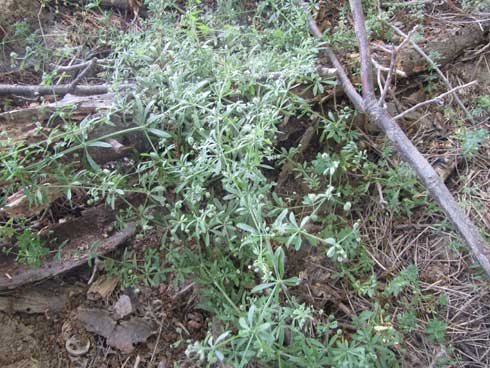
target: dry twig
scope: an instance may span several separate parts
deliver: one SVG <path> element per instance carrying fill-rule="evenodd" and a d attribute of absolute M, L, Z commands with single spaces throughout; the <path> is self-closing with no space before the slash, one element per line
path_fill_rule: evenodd
<path fill-rule="evenodd" d="M 387 77 L 378 102 L 379 104 L 383 104 L 390 86 L 393 75 L 394 72 L 401 73 L 396 70 L 396 60 L 399 50 L 401 50 L 410 39 L 415 31 L 416 31 L 417 27 L 414 27 L 409 33 L 406 38 L 402 41 L 400 45 L 389 50 L 391 57 L 390 64 Z"/>
<path fill-rule="evenodd" d="M 415 105 L 394 117 L 395 118 L 392 119 L 397 120 L 403 117 L 417 109 L 423 106 L 437 102 L 441 100 L 445 97 L 461 89 L 472 86 L 478 83 L 476 80 L 465 84 L 455 87 L 448 91 L 434 98 L 419 103 Z"/>
<path fill-rule="evenodd" d="M 95 59 L 93 59 L 89 61 L 85 67 L 70 84 L 69 86 L 68 93 L 72 93 L 75 89 L 76 87 L 79 83 L 95 64 Z"/>

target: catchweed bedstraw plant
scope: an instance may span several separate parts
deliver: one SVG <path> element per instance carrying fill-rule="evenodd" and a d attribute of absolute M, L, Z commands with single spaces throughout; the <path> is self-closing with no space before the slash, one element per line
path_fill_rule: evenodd
<path fill-rule="evenodd" d="M 58 185 L 68 193 L 76 188 L 85 189 L 95 203 L 101 199 L 114 208 L 118 199 L 135 192 L 145 198 L 141 206 L 130 206 L 117 216 L 118 229 L 130 218 L 140 220 L 142 232 L 157 230 L 163 234 L 161 249 L 165 257 L 150 251 L 139 261 L 132 252 L 126 252 L 121 263 L 108 261 L 111 272 L 120 272 L 125 285 L 134 285 L 140 279 L 152 286 L 164 280 L 166 271 L 172 269 L 178 281 L 190 278 L 201 285 L 199 307 L 209 312 L 221 333 L 210 331 L 204 340 L 189 345 L 188 356 L 210 366 L 217 362 L 236 367 L 244 367 L 251 363 L 279 366 L 393 367 L 398 365 L 390 347 L 398 342 L 395 331 L 384 323 L 384 309 L 362 317 L 357 332 L 347 334 L 338 327 L 335 317 L 297 300 L 291 291 L 303 281 L 296 274 L 289 274 L 286 254 L 306 246 L 316 246 L 320 252 L 333 260 L 347 281 L 355 281 L 358 274 L 372 274 L 373 263 L 366 255 L 359 235 L 358 216 L 353 208 L 367 191 L 368 184 L 345 183 L 349 173 L 372 178 L 374 169 L 367 164 L 366 153 L 357 147 L 357 134 L 350 128 L 353 112 L 345 109 L 321 115 L 292 90 L 302 84 L 312 84 L 320 94 L 324 87 L 316 72 L 318 45 L 308 34 L 304 12 L 294 0 L 259 1 L 255 12 L 244 18 L 239 2 L 219 2 L 215 12 L 189 1 L 186 7 L 177 9 L 173 1 L 159 0 L 148 2 L 150 16 L 114 41 L 114 83 L 135 80 L 136 87 L 119 108 L 133 118 L 135 125 L 116 132 L 93 136 L 94 129 L 112 123 L 105 116 L 73 125 L 66 113 L 64 126 L 50 133 L 48 141 L 31 147 L 21 147 L 5 155 L 1 178 L 24 178 L 25 182 L 39 181 L 48 170 L 58 177 Z M 296 198 L 272 194 L 275 184 L 268 178 L 284 156 L 275 144 L 277 129 L 287 115 L 296 115 L 307 121 L 318 121 L 320 152 L 305 163 L 292 163 L 296 180 L 305 182 L 307 190 Z M 100 167 L 91 157 L 88 147 L 105 147 L 106 139 L 136 131 L 142 134 L 148 145 L 148 151 L 140 154 L 131 169 Z M 355 285 L 358 294 L 376 296 L 376 279 L 372 277 Z M 60 160 L 72 154 L 84 159 L 85 167 L 65 167 Z M 322 229 L 318 234 L 305 230 L 311 221 L 320 224 Z"/>
<path fill-rule="evenodd" d="M 142 100 L 152 101 L 148 116 L 165 113 L 157 128 L 167 134 L 153 140 L 154 150 L 142 160 L 135 173 L 142 179 L 153 200 L 167 208 L 169 214 L 160 218 L 168 228 L 167 244 L 174 244 L 166 259 L 185 277 L 191 277 L 203 285 L 200 306 L 210 312 L 224 327 L 219 337 L 211 334 L 202 342 L 189 347 L 189 354 L 203 359 L 210 365 L 219 360 L 235 366 L 244 366 L 253 360 L 267 364 L 315 366 L 343 362 L 343 351 L 346 361 L 357 362 L 358 343 L 349 344 L 336 332 L 334 320 L 296 301 L 288 290 L 301 282 L 295 275 L 286 275 L 285 248 L 299 249 L 305 240 L 322 247 L 328 255 L 341 261 L 352 255 L 347 242 L 357 243 L 356 228 L 344 224 L 344 230 L 328 227 L 329 236 L 310 234 L 303 228 L 310 219 L 272 200 L 273 185 L 264 174 L 270 168 L 263 162 L 273 160 L 277 153 L 273 143 L 277 127 L 283 117 L 303 110 L 305 119 L 313 118 L 313 112 L 289 91 L 306 76 L 313 75 L 317 50 L 305 31 L 303 11 L 293 2 L 261 2 L 251 24 L 244 24 L 229 10 L 224 19 L 191 6 L 180 16 L 178 29 L 173 28 L 175 13 L 161 12 L 145 25 L 144 32 L 125 35 L 117 54 L 119 61 L 117 76 L 137 78 Z M 321 155 L 312 163 L 311 173 L 334 184 L 349 165 L 355 166 L 362 160 L 347 134 L 339 140 L 346 143 L 341 157 Z M 328 206 L 339 207 L 344 214 L 350 208 L 329 188 L 308 196 L 311 216 L 325 222 L 324 212 Z M 163 198 L 166 192 L 173 192 L 177 198 L 170 204 Z M 279 78 L 267 79 L 270 72 L 281 73 Z M 374 361 L 373 357 L 362 356 L 362 361 Z M 142 59 L 140 50 L 147 50 Z M 260 12 L 268 12 L 265 19 Z"/>

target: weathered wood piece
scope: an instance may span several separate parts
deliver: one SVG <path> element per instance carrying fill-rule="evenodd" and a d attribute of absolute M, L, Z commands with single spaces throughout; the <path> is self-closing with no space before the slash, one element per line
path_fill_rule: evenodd
<path fill-rule="evenodd" d="M 153 328 L 152 324 L 143 318 L 133 317 L 128 320 L 118 322 L 114 319 L 110 312 L 100 309 L 79 308 L 76 313 L 76 317 L 84 326 L 86 330 L 106 338 L 107 344 L 120 350 L 125 353 L 131 353 L 135 348 L 135 344 L 145 342 L 153 333 Z"/>
<path fill-rule="evenodd" d="M 417 41 L 417 45 L 428 55 L 437 55 L 436 63 L 442 67 L 452 62 L 466 50 L 485 42 L 487 32 L 490 27 L 490 22 L 486 21 L 481 24 L 476 22 L 467 24 L 441 24 L 436 28 L 424 30 L 427 35 L 421 41 Z M 400 50 L 397 61 L 396 68 L 403 71 L 409 77 L 419 73 L 425 72 L 430 66 L 426 59 L 413 47 L 406 47 Z"/>
<path fill-rule="evenodd" d="M 68 301 L 71 294 L 76 294 L 81 292 L 81 288 L 70 285 L 61 286 L 49 280 L 48 284 L 36 285 L 10 293 L 6 295 L 0 295 L 0 311 L 8 313 L 14 313 L 19 312 L 31 314 L 43 314 L 47 312 L 58 313 L 64 309 Z"/>
<path fill-rule="evenodd" d="M 52 230 L 57 243 L 69 242 L 62 249 L 61 258 L 55 255 L 51 258 L 42 260 L 42 266 L 40 267 L 17 264 L 13 255 L 0 254 L 0 290 L 16 288 L 23 285 L 58 275 L 86 263 L 91 259 L 114 250 L 132 237 L 136 231 L 136 224 L 132 222 L 127 224 L 126 228 L 107 237 L 107 230 L 115 219 L 115 212 L 104 206 L 99 206 L 84 211 L 81 217 L 75 218 L 57 226 Z"/>

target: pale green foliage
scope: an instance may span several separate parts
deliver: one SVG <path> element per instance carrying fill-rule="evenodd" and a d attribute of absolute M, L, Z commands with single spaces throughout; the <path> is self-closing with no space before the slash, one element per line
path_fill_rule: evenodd
<path fill-rule="evenodd" d="M 404 165 L 390 167 L 388 149 L 378 164 L 369 161 L 366 152 L 358 147 L 358 134 L 351 128 L 354 112 L 348 108 L 318 113 L 306 100 L 291 91 L 301 84 L 319 96 L 331 81 L 322 81 L 316 72 L 319 44 L 308 34 L 304 12 L 294 0 L 260 1 L 254 13 L 245 11 L 238 1 L 219 1 L 214 12 L 195 1 L 188 1 L 185 8 L 179 8 L 174 1 L 147 1 L 149 17 L 131 30 L 111 35 L 115 65 L 112 76 L 115 85 L 133 80 L 136 85 L 129 96 L 121 97 L 118 108 L 132 117 L 137 126 L 94 138 L 90 134 L 96 128 L 110 123 L 109 116 L 87 119 L 80 124 L 71 123 L 69 110 L 56 113 L 64 124 L 51 130 L 45 141 L 37 145 L 15 147 L 2 157 L 1 179 L 16 178 L 20 182 L 8 192 L 40 183 L 49 169 L 69 199 L 73 190 L 81 187 L 90 195 L 89 205 L 102 201 L 116 208 L 116 200 L 136 192 L 145 198 L 143 204 L 129 207 L 117 215 L 116 227 L 121 228 L 131 218 L 139 221 L 142 238 L 146 232 L 156 230 L 162 236 L 160 249 L 148 249 L 140 260 L 134 252 L 127 250 L 120 261 L 106 260 L 109 273 L 117 273 L 126 286 L 144 282 L 153 287 L 164 281 L 168 272 L 174 272 L 177 282 L 190 278 L 199 285 L 199 305 L 222 330 L 218 336 L 210 330 L 204 340 L 190 344 L 187 351 L 190 358 L 200 360 L 199 365 L 212 366 L 219 361 L 228 366 L 245 367 L 253 361 L 263 366 L 298 367 L 395 367 L 400 364 L 391 347 L 400 343 L 402 337 L 391 323 L 388 308 L 378 306 L 378 299 L 403 296 L 407 292 L 420 298 L 415 265 L 389 277 L 384 293 L 379 293 L 373 262 L 359 234 L 362 215 L 356 208 L 370 200 L 374 182 L 383 186 L 388 209 L 396 215 L 408 215 L 415 206 L 426 202 L 426 195 L 420 196 L 415 175 Z M 289 255 L 306 246 L 317 247 L 319 254 L 326 255 L 338 269 L 331 282 L 341 279 L 359 295 L 374 298 L 375 309 L 362 313 L 354 322 L 357 331 L 346 333 L 338 327 L 335 317 L 297 300 L 291 291 L 302 282 L 300 275 L 288 272 Z M 132 157 L 136 162 L 133 167 L 100 167 L 89 154 L 88 147 L 106 147 L 105 139 L 129 132 L 140 132 L 146 139 L 149 151 Z M 276 140 L 277 129 L 286 116 L 296 116 L 315 125 L 319 139 L 318 153 L 304 162 L 294 162 L 295 148 L 279 150 Z M 273 169 L 280 168 L 284 162 L 289 162 L 296 180 L 308 189 L 297 198 L 272 194 L 276 185 L 269 178 Z M 342 13 L 337 29 L 331 34 L 335 45 L 354 46 L 352 29 L 347 29 L 346 13 Z M 404 332 L 416 329 L 415 314 L 404 309 L 416 308 L 418 300 L 414 298 L 411 302 L 402 302 L 398 319 Z M 62 163 L 61 159 L 70 153 L 83 158 L 84 169 Z M 321 230 L 314 234 L 306 230 L 310 222 L 319 223 Z M 374 31 L 379 31 L 384 17 L 369 22 Z M 441 336 L 440 328 L 433 323 L 430 336 Z"/>

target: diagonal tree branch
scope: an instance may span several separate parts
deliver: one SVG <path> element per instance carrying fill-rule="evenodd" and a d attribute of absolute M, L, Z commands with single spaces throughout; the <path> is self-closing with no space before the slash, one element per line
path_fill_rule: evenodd
<path fill-rule="evenodd" d="M 336 70 L 337 75 L 344 90 L 344 91 L 357 109 L 363 112 L 364 110 L 363 101 L 361 96 L 357 92 L 355 88 L 349 78 L 343 66 L 338 59 L 336 55 L 328 44 L 323 44 L 322 49 L 328 57 L 331 62 Z M 318 26 L 314 20 L 309 13 L 309 8 L 305 2 L 301 1 L 302 6 L 306 13 L 308 18 L 308 22 L 309 28 L 311 32 L 316 38 L 321 39 L 324 37 Z"/>
<path fill-rule="evenodd" d="M 355 28 L 359 43 L 361 62 L 361 78 L 363 90 L 363 99 L 359 96 L 331 48 L 327 45 L 324 49 L 326 54 L 336 69 L 340 82 L 349 98 L 356 108 L 367 114 L 370 120 L 382 129 L 401 157 L 413 168 L 424 185 L 428 190 L 434 200 L 438 203 L 467 244 L 472 254 L 478 261 L 486 273 L 490 276 L 490 250 L 478 229 L 460 207 L 442 180 L 430 164 L 409 139 L 395 121 L 375 98 L 372 78 L 371 59 L 369 53 L 369 47 L 363 14 L 361 0 L 350 0 L 351 7 L 354 17 Z M 321 39 L 322 35 L 313 19 L 309 17 L 310 32 L 316 37 Z M 303 6 L 308 10 L 306 4 L 302 2 Z"/>
<path fill-rule="evenodd" d="M 365 23 L 361 1 L 350 0 L 350 5 L 354 20 L 356 34 L 359 44 L 359 48 L 361 63 L 361 81 L 363 93 L 363 97 L 367 100 L 370 100 L 374 98 L 374 89 L 369 44 Z M 357 25 L 362 25 L 362 27 L 358 27 Z"/>

